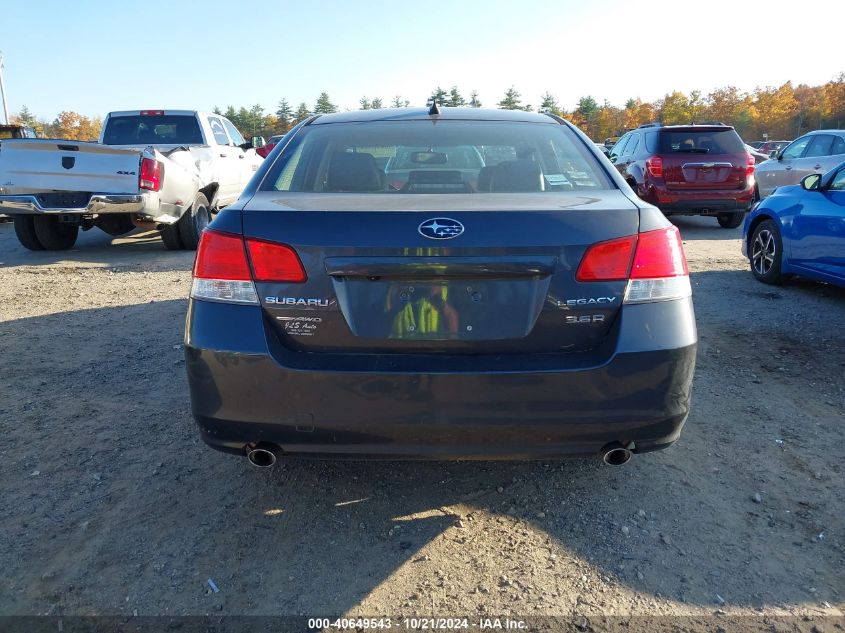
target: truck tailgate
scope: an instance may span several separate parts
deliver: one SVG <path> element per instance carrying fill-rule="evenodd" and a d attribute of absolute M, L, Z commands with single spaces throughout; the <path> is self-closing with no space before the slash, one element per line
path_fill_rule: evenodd
<path fill-rule="evenodd" d="M 116 148 L 96 143 L 58 140 L 23 139 L 0 141 L 0 192 L 10 195 L 57 191 L 122 194 L 138 193 L 138 175 L 142 150 Z"/>

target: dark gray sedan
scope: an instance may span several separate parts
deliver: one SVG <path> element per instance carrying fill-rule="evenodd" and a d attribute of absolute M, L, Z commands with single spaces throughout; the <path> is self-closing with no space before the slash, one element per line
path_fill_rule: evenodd
<path fill-rule="evenodd" d="M 281 456 L 522 459 L 594 454 L 613 464 L 625 463 L 633 454 L 665 448 L 677 440 L 688 415 L 697 341 L 688 272 L 679 233 L 656 208 L 639 199 L 589 139 L 570 123 L 553 116 L 518 111 L 436 108 L 362 111 L 314 117 L 300 124 L 280 141 L 236 204 L 222 211 L 203 236 L 195 265 L 185 340 L 193 412 L 203 439 L 214 448 L 248 456 L 254 465 L 270 466 Z M 382 168 L 398 155 L 408 168 L 398 180 Z M 468 147 L 480 162 L 474 169 L 451 163 Z"/>

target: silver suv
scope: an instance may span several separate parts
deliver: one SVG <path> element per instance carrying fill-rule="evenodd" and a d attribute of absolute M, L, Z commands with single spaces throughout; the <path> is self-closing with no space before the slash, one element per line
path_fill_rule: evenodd
<path fill-rule="evenodd" d="M 807 134 L 793 141 L 775 157 L 758 165 L 756 169 L 757 189 L 756 194 L 757 198 L 763 198 L 771 194 L 776 187 L 798 184 L 804 176 L 814 173 L 824 173 L 845 161 L 845 130 L 818 130 Z"/>

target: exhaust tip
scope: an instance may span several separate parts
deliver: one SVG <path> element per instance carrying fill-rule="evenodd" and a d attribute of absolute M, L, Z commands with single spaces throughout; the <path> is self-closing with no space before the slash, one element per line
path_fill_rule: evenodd
<path fill-rule="evenodd" d="M 604 448 L 602 452 L 602 460 L 606 465 L 617 466 L 622 465 L 630 461 L 633 455 L 632 451 L 627 447 L 619 443 L 614 443 Z"/>
<path fill-rule="evenodd" d="M 277 460 L 274 449 L 265 445 L 261 445 L 256 447 L 248 449 L 247 458 L 252 465 L 259 468 L 268 468 L 273 466 Z"/>

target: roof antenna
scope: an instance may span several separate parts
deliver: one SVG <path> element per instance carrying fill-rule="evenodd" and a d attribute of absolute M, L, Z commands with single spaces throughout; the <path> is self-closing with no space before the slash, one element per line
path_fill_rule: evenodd
<path fill-rule="evenodd" d="M 433 96 L 431 100 L 430 108 L 428 114 L 431 115 L 438 115 L 441 113 L 436 100 Z"/>

